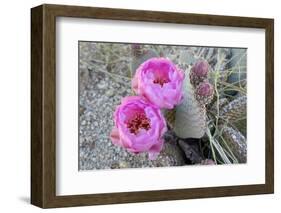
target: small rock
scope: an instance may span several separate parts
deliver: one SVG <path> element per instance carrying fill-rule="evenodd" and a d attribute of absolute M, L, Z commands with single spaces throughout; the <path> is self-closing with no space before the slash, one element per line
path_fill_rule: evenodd
<path fill-rule="evenodd" d="M 114 95 L 114 91 L 113 90 L 110 90 L 106 91 L 105 95 L 108 97 L 112 97 Z"/>

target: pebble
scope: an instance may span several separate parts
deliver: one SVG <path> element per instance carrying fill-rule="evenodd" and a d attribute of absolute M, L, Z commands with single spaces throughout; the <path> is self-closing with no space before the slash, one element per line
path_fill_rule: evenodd
<path fill-rule="evenodd" d="M 114 91 L 113 90 L 109 90 L 104 94 L 108 97 L 112 97 L 114 95 Z"/>

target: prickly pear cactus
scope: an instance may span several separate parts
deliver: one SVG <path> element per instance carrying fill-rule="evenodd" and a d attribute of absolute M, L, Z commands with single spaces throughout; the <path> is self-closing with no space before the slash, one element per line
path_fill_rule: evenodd
<path fill-rule="evenodd" d="M 245 96 L 241 96 L 232 101 L 228 104 L 222 108 L 221 113 L 220 113 L 223 118 L 229 122 L 233 122 L 239 119 L 240 119 L 246 115 L 247 99 L 247 97 Z"/>
<path fill-rule="evenodd" d="M 195 93 L 193 86 L 190 82 L 189 73 L 190 69 L 185 69 L 185 78 L 183 86 L 184 96 L 182 103 L 176 107 L 175 114 L 174 130 L 177 136 L 181 138 L 200 138 L 204 136 L 206 127 L 206 107 L 201 104 L 197 101 Z"/>
<path fill-rule="evenodd" d="M 232 151 L 233 153 L 236 157 L 239 163 L 246 163 L 247 161 L 247 147 L 246 138 L 237 130 L 231 127 L 225 127 L 223 130 L 222 134 L 225 139 L 225 140 Z"/>

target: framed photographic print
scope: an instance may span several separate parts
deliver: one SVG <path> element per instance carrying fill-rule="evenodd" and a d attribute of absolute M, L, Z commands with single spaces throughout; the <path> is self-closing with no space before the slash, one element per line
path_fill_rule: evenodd
<path fill-rule="evenodd" d="M 31 9 L 31 115 L 31 204 L 44 208 L 184 199 L 273 193 L 274 188 L 274 19 L 192 14 L 58 5 L 42 5 Z"/>

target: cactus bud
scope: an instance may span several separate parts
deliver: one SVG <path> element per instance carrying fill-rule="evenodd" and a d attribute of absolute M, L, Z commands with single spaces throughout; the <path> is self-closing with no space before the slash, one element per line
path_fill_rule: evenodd
<path fill-rule="evenodd" d="M 199 60 L 201 61 L 196 62 L 192 68 L 191 67 L 190 78 L 191 84 L 194 86 L 198 85 L 198 84 L 206 79 L 208 75 L 209 70 L 209 66 L 208 62 L 204 60 Z"/>
<path fill-rule="evenodd" d="M 133 56 L 138 57 L 139 57 L 143 55 L 148 51 L 144 49 L 142 45 L 138 44 L 132 44 L 131 47 Z"/>
<path fill-rule="evenodd" d="M 215 165 L 216 163 L 211 159 L 205 159 L 203 160 L 202 160 L 200 164 L 203 165 Z"/>
<path fill-rule="evenodd" d="M 196 89 L 196 98 L 199 103 L 203 105 L 209 104 L 212 100 L 213 99 L 214 91 L 213 85 L 208 82 L 209 81 L 205 81 L 200 83 L 199 84 Z"/>

